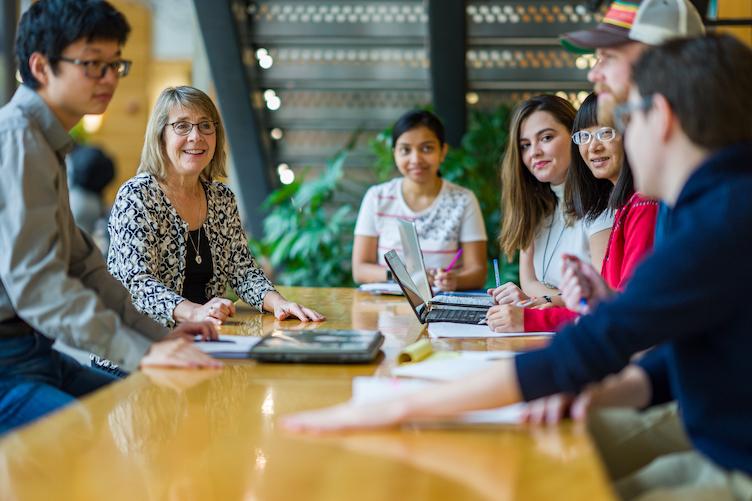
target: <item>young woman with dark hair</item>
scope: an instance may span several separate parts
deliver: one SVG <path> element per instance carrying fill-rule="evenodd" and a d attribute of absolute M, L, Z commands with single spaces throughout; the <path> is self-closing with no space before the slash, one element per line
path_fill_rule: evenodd
<path fill-rule="evenodd" d="M 574 119 L 572 136 L 573 160 L 572 165 L 568 172 L 564 197 L 566 214 L 573 219 L 589 221 L 596 220 L 610 211 L 615 212 L 614 222 L 601 268 L 601 274 L 609 290 L 621 290 L 637 265 L 652 248 L 655 222 L 658 203 L 635 193 L 631 171 L 625 157 L 621 136 L 612 128 L 600 125 L 597 120 L 597 97 L 592 93 L 583 103 Z M 495 331 L 551 331 L 575 319 L 582 308 L 578 303 L 568 307 L 557 307 L 541 309 L 527 308 L 522 312 L 510 313 L 510 306 L 489 315 L 489 324 Z M 569 256 L 568 263 L 573 266 L 586 268 L 594 274 L 598 274 L 592 264 L 583 262 L 574 256 Z M 566 276 L 563 272 L 562 290 L 568 298 Z"/>
<path fill-rule="evenodd" d="M 477 199 L 471 191 L 441 178 L 439 170 L 448 150 L 441 121 L 429 111 L 415 110 L 404 114 L 393 126 L 392 142 L 395 165 L 402 176 L 370 188 L 363 199 L 356 225 L 352 262 L 354 280 L 359 283 L 380 282 L 387 279 L 387 270 L 383 254 L 391 249 L 401 249 L 397 219 L 414 220 L 426 266 L 434 286 L 441 290 L 473 289 L 482 288 L 486 277 L 486 251 L 487 235 Z M 449 271 L 445 270 L 459 249 L 463 250 L 459 264 Z"/>
<path fill-rule="evenodd" d="M 573 142 L 578 145 L 580 156 L 573 172 L 592 173 L 592 178 L 599 180 L 607 179 L 613 186 L 608 197 L 608 209 L 615 211 L 614 224 L 601 271 L 602 277 L 612 289 L 621 290 L 637 265 L 653 247 L 654 229 L 658 209 L 657 202 L 635 192 L 633 176 L 628 160 L 624 155 L 624 147 L 621 136 L 614 130 L 597 124 L 597 100 L 595 94 L 590 94 L 580 111 L 582 115 L 573 135 Z M 597 206 L 583 203 L 585 190 L 579 182 L 572 182 L 572 202 L 568 201 L 568 209 L 577 217 L 591 217 Z M 614 159 L 618 159 L 610 170 L 605 170 L 602 158 L 610 155 Z M 621 168 L 617 168 L 617 163 L 621 163 Z M 610 143 L 607 137 L 613 137 Z M 579 190 L 579 197 L 575 191 Z"/>

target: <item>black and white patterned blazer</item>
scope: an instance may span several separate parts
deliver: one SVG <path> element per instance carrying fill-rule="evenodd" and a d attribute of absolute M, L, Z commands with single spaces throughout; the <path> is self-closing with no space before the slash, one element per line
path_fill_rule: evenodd
<path fill-rule="evenodd" d="M 129 289 L 137 309 L 166 326 L 174 326 L 173 309 L 185 299 L 181 296 L 185 274 L 185 263 L 187 251 L 188 226 L 178 214 L 152 175 L 143 173 L 127 181 L 119 190 L 109 219 L 110 245 L 108 256 L 108 270 Z M 204 183 L 207 198 L 208 212 L 203 228 L 210 243 L 213 267 L 213 275 L 208 284 L 206 294 L 209 298 L 223 296 L 228 283 L 241 299 L 261 310 L 265 294 L 274 288 L 255 261 L 248 248 L 246 237 L 242 227 L 234 195 L 227 185 L 219 182 Z"/>

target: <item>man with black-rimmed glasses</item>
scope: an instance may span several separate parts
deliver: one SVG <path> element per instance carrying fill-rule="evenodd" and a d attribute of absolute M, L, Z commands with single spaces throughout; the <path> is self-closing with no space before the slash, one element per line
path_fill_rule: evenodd
<path fill-rule="evenodd" d="M 0 110 L 0 309 L 0 434 L 26 423 L 66 405 L 114 380 L 109 374 L 83 366 L 51 348 L 55 339 L 89 350 L 129 367 L 148 366 L 210 367 L 219 364 L 192 346 L 193 336 L 216 337 L 216 331 L 207 324 L 184 324 L 170 333 L 134 309 L 127 290 L 107 272 L 104 261 L 90 237 L 76 227 L 70 211 L 64 157 L 74 145 L 68 131 L 86 114 L 101 114 L 106 110 L 121 77 L 127 76 L 131 63 L 123 59 L 120 51 L 131 29 L 123 15 L 103 0 L 39 0 L 21 17 L 16 42 L 16 54 L 23 82 L 9 103 Z"/>

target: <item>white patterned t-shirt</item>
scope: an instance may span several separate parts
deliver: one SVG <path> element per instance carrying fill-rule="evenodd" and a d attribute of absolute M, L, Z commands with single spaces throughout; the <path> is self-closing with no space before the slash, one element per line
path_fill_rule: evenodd
<path fill-rule="evenodd" d="M 415 222 L 426 268 L 444 268 L 451 262 L 460 244 L 466 242 L 487 241 L 487 236 L 478 201 L 472 191 L 445 180 L 437 197 L 429 207 L 419 212 L 412 211 L 407 205 L 402 194 L 402 177 L 371 187 L 367 192 L 362 202 L 354 232 L 356 236 L 365 236 L 378 237 L 378 264 L 385 266 L 384 254 L 394 248 L 403 258 L 397 220 L 402 219 Z"/>

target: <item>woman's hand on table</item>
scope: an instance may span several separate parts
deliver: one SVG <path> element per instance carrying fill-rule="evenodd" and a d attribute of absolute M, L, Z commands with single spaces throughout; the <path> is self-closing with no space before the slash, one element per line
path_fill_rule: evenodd
<path fill-rule="evenodd" d="M 508 304 L 516 304 L 516 303 L 528 301 L 531 298 L 523 292 L 517 285 L 512 282 L 508 282 L 494 289 L 489 289 L 487 293 L 494 297 L 494 302 L 499 305 Z"/>
<path fill-rule="evenodd" d="M 236 310 L 233 302 L 227 298 L 216 297 L 203 304 L 194 303 L 188 300 L 184 300 L 175 307 L 173 314 L 173 318 L 179 323 L 188 322 L 209 322 L 214 325 L 219 326 L 230 317 L 234 315 Z"/>
<path fill-rule="evenodd" d="M 230 299 L 215 297 L 203 305 L 200 306 L 194 313 L 194 321 L 208 321 L 218 325 L 220 325 L 230 317 L 234 316 L 236 309 L 234 304 Z"/>
<path fill-rule="evenodd" d="M 493 305 L 487 312 L 486 317 L 486 321 L 490 329 L 495 332 L 520 332 L 524 331 L 524 308 L 515 306 L 510 304 Z"/>
<path fill-rule="evenodd" d="M 310 321 L 316 321 L 316 322 L 325 320 L 324 316 L 316 311 L 291 301 L 283 300 L 275 304 L 273 314 L 279 320 L 284 320 L 290 318 L 291 316 L 305 322 Z"/>

